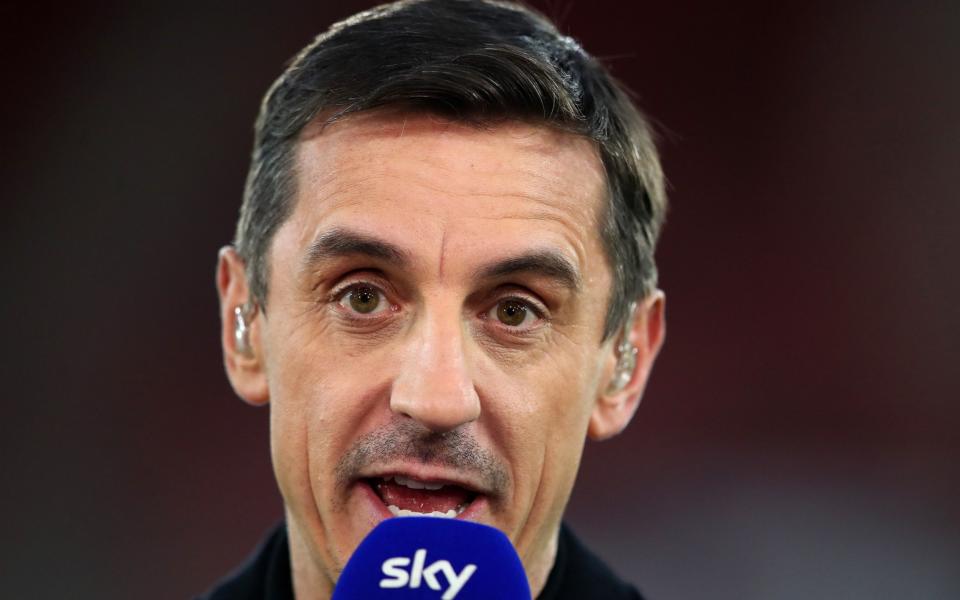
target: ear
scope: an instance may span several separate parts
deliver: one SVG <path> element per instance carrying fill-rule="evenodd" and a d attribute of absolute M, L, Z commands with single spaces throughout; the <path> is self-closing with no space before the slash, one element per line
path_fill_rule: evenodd
<path fill-rule="evenodd" d="M 219 251 L 216 278 L 216 284 L 220 300 L 221 338 L 225 368 L 231 384 L 236 393 L 250 405 L 265 405 L 269 400 L 263 348 L 261 341 L 262 329 L 265 325 L 262 313 L 251 300 L 244 261 L 232 246 L 225 246 Z M 246 305 L 253 307 L 244 318 L 249 341 L 248 348 L 237 348 L 237 336 L 238 318 L 235 310 Z"/>
<path fill-rule="evenodd" d="M 588 436 L 594 440 L 603 440 L 614 436 L 625 428 L 633 416 L 638 406 L 655 359 L 663 343 L 665 332 L 665 294 L 660 290 L 655 290 L 635 306 L 632 320 L 628 318 L 627 326 L 610 346 L 601 383 L 603 388 L 598 391 L 597 402 L 592 411 L 588 428 Z M 625 375 L 628 379 L 625 385 L 617 389 L 610 386 L 617 377 L 617 361 L 624 336 L 632 347 L 636 349 L 636 363 L 631 372 Z"/>

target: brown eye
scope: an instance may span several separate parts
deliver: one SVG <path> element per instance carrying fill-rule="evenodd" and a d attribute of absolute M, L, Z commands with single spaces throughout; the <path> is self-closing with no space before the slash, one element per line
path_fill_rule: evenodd
<path fill-rule="evenodd" d="M 497 305 L 496 311 L 498 320 L 502 323 L 509 326 L 514 327 L 522 325 L 526 319 L 529 311 L 527 307 L 521 302 L 514 300 L 504 300 Z"/>
<path fill-rule="evenodd" d="M 358 285 L 349 290 L 343 297 L 340 302 L 341 306 L 345 306 L 358 313 L 365 314 L 369 314 L 375 312 L 382 305 L 382 293 L 375 287 L 368 285 Z"/>

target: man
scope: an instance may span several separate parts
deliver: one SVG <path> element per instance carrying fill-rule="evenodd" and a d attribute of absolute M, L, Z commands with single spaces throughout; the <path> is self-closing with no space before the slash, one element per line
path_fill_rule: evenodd
<path fill-rule="evenodd" d="M 328 598 L 347 559 L 377 522 L 399 514 L 426 513 L 490 524 L 508 535 L 522 561 L 535 598 L 639 598 L 560 525 L 586 438 L 607 439 L 628 425 L 664 337 L 664 295 L 657 289 L 653 252 L 665 207 L 661 169 L 647 124 L 612 78 L 571 39 L 561 36 L 544 17 L 514 5 L 476 0 L 425 0 L 385 5 L 336 24 L 302 52 L 272 87 L 263 102 L 235 244 L 220 251 L 217 275 L 226 370 L 236 392 L 251 405 L 270 404 L 272 461 L 286 510 L 284 521 L 246 566 L 213 590 L 209 598 Z"/>

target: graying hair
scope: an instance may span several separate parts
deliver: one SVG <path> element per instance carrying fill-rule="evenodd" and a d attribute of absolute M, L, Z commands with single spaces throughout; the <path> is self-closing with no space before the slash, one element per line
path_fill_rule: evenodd
<path fill-rule="evenodd" d="M 482 125 L 506 119 L 519 119 L 543 123 L 588 137 L 596 142 L 606 176 L 608 199 L 602 218 L 601 235 L 614 278 L 602 339 L 608 339 L 625 321 L 630 303 L 649 294 L 656 287 L 655 247 L 666 209 L 664 180 L 650 125 L 621 86 L 600 63 L 588 55 L 573 39 L 561 35 L 547 17 L 520 5 L 489 0 L 404 0 L 365 11 L 334 25 L 300 52 L 267 92 L 256 121 L 254 147 L 234 244 L 246 264 L 253 300 L 266 309 L 269 250 L 273 236 L 293 210 L 295 195 L 295 151 L 302 129 L 321 114 L 327 124 L 353 113 L 384 107 L 427 112 Z"/>

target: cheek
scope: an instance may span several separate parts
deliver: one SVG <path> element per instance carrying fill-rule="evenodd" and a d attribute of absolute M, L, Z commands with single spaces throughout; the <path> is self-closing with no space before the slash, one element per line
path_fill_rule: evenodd
<path fill-rule="evenodd" d="M 554 464 L 573 461 L 578 462 L 593 402 L 594 365 L 584 361 L 586 357 L 567 348 L 541 353 L 529 360 L 513 364 L 508 367 L 498 364 L 488 365 L 478 373 L 477 381 L 482 401 L 486 400 L 483 410 L 495 425 L 490 430 L 502 438 L 495 441 L 514 456 L 506 457 L 519 471 L 515 476 L 528 478 L 530 473 L 540 473 L 548 477 Z"/>
<path fill-rule="evenodd" d="M 270 443 L 272 463 L 276 480 L 286 505 L 299 512 L 306 506 L 312 505 L 312 497 L 310 467 L 306 449 L 306 430 L 301 419 L 296 418 L 296 411 L 291 406 L 278 402 L 272 402 L 270 406 Z"/>
<path fill-rule="evenodd" d="M 330 424 L 338 421 L 337 408 L 339 403 L 329 401 L 340 392 L 335 381 L 331 380 L 330 360 L 316 354 L 316 344 L 307 336 L 291 333 L 281 344 L 274 344 L 268 367 L 268 378 L 270 390 L 271 447 L 275 472 L 285 499 L 290 502 L 296 497 L 310 492 L 310 487 L 325 476 L 315 468 L 336 446 L 336 439 L 330 436 Z"/>
<path fill-rule="evenodd" d="M 390 375 L 384 366 L 394 363 L 387 348 L 348 343 L 336 339 L 317 324 L 304 323 L 280 333 L 284 338 L 271 358 L 269 372 L 271 395 L 271 436 L 273 444 L 285 450 L 276 455 L 292 462 L 291 468 L 305 469 L 303 462 L 309 460 L 313 465 L 312 478 L 324 485 L 331 482 L 335 465 L 358 435 L 381 426 L 389 414 Z"/>

